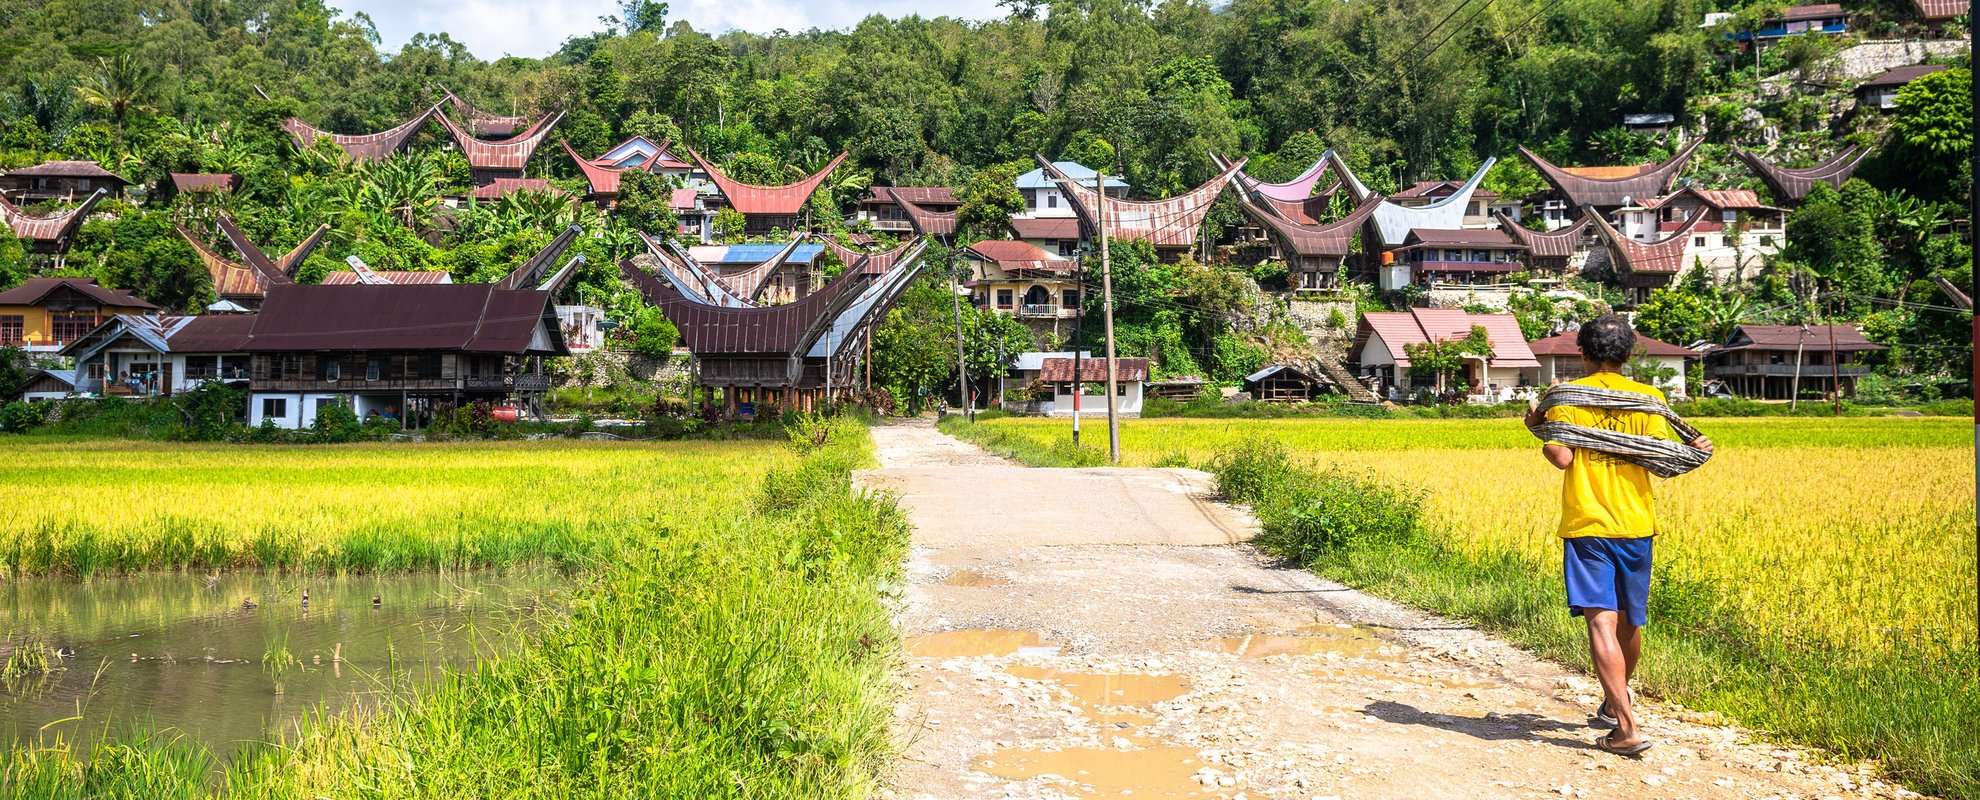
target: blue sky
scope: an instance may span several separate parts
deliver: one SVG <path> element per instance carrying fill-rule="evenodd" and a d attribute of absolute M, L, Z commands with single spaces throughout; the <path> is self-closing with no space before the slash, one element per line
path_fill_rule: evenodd
<path fill-rule="evenodd" d="M 330 0 L 330 5 L 350 13 L 367 12 L 377 25 L 384 53 L 396 52 L 415 32 L 447 32 L 486 61 L 506 55 L 541 57 L 554 52 L 566 38 L 602 29 L 598 17 L 618 14 L 618 0 Z M 766 33 L 780 28 L 793 31 L 816 27 L 831 29 L 849 28 L 865 16 L 948 15 L 977 20 L 1003 16 L 993 0 L 672 0 L 669 22 L 684 19 L 699 30 L 715 33 L 735 29 Z"/>

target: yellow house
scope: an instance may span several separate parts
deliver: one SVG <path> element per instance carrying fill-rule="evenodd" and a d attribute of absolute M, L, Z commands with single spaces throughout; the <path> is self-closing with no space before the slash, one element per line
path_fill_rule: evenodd
<path fill-rule="evenodd" d="M 158 306 L 127 292 L 103 287 L 90 278 L 30 278 L 21 286 L 0 292 L 0 346 L 21 346 L 32 352 L 52 352 L 85 335 L 111 316 L 119 314 L 142 315 L 157 312 Z"/>

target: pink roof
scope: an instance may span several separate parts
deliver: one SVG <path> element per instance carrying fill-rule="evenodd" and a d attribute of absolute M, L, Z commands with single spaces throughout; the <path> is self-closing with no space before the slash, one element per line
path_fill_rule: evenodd
<path fill-rule="evenodd" d="M 1714 190 L 1686 187 L 1667 195 L 1647 200 L 1640 204 L 1643 209 L 1654 209 L 1667 204 L 1681 195 L 1690 194 L 1696 197 L 1707 206 L 1716 209 L 1772 209 L 1758 199 L 1757 193 L 1751 190 L 1741 189 Z"/>
<path fill-rule="evenodd" d="M 1508 314 L 1469 314 L 1459 309 L 1436 309 L 1420 308 L 1402 312 L 1370 312 L 1363 315 L 1349 358 L 1357 361 L 1370 338 L 1379 336 L 1398 366 L 1407 367 L 1410 363 L 1403 348 L 1407 344 L 1425 344 L 1435 339 L 1456 340 L 1469 336 L 1473 325 L 1484 327 L 1495 353 L 1488 361 L 1489 366 L 1507 368 L 1539 367 L 1538 362 L 1520 330 L 1515 316 Z"/>
<path fill-rule="evenodd" d="M 1026 242 L 1011 240 L 990 240 L 977 242 L 965 248 L 982 258 L 995 263 L 1002 269 L 1009 271 L 1025 270 L 1059 272 L 1070 271 L 1075 262 L 1054 255 Z"/>
<path fill-rule="evenodd" d="M 843 151 L 819 171 L 795 183 L 776 186 L 760 186 L 741 182 L 729 177 L 691 147 L 687 147 L 688 154 L 708 175 L 731 206 L 742 214 L 783 215 L 798 215 L 811 196 L 836 167 L 848 156 Z"/>
<path fill-rule="evenodd" d="M 699 193 L 694 189 L 675 189 L 670 192 L 669 206 L 675 210 L 694 210 Z"/>
<path fill-rule="evenodd" d="M 424 271 L 374 271 L 374 274 L 385 279 L 394 285 L 415 285 L 452 284 L 451 276 L 447 271 L 433 270 Z M 325 275 L 322 281 L 323 285 L 335 285 L 358 284 L 357 273 L 346 270 L 339 270 Z"/>
<path fill-rule="evenodd" d="M 1529 347 L 1536 356 L 1545 357 L 1555 356 L 1580 357 L 1580 351 L 1576 340 L 1577 332 L 1569 331 L 1530 342 Z M 1701 353 L 1687 348 L 1667 343 L 1640 334 L 1636 336 L 1637 347 L 1649 356 L 1696 357 Z"/>
<path fill-rule="evenodd" d="M 242 176 L 234 174 L 184 173 L 171 173 L 170 177 L 177 190 L 184 193 L 217 192 L 232 193 L 242 184 Z"/>
<path fill-rule="evenodd" d="M 1046 217 L 1044 218 L 1014 218 L 1010 220 L 1010 225 L 1020 239 L 1080 239 L 1079 220 L 1075 217 Z"/>

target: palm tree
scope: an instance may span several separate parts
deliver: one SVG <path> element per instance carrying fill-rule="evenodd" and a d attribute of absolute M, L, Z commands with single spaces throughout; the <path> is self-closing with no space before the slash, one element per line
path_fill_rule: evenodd
<path fill-rule="evenodd" d="M 156 69 L 137 60 L 132 54 L 127 52 L 113 59 L 99 58 L 99 71 L 83 84 L 76 87 L 77 94 L 85 103 L 107 111 L 116 127 L 120 130 L 129 112 L 155 110 L 149 103 L 160 92 L 164 75 Z"/>

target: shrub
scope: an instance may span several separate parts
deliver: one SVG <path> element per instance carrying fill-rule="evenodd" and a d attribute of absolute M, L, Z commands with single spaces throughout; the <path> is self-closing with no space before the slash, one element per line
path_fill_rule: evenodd
<path fill-rule="evenodd" d="M 0 406 L 0 432 L 21 433 L 41 425 L 43 418 L 41 411 L 34 406 L 24 401 L 16 401 Z"/>
<path fill-rule="evenodd" d="M 1316 471 L 1300 468 L 1291 461 L 1282 444 L 1262 440 L 1243 443 L 1220 452 L 1211 463 L 1219 491 L 1231 500 L 1250 504 L 1261 525 L 1261 533 L 1253 542 L 1266 551 L 1305 566 L 1332 552 L 1353 548 L 1407 545 L 1423 540 L 1422 495 L 1334 469 Z"/>
<path fill-rule="evenodd" d="M 363 436 L 363 427 L 353 409 L 341 404 L 328 404 L 319 408 L 312 423 L 310 440 L 327 443 L 342 443 L 358 441 Z"/>

